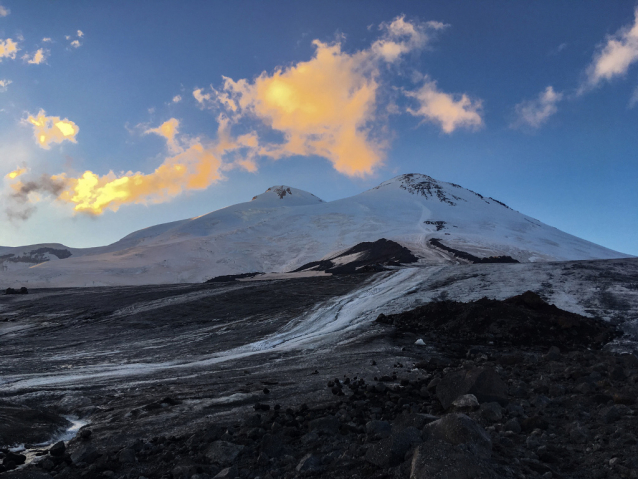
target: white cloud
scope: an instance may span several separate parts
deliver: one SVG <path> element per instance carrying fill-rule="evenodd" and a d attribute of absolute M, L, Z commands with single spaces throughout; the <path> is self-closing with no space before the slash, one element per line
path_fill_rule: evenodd
<path fill-rule="evenodd" d="M 402 55 L 408 52 L 425 47 L 431 38 L 431 33 L 445 28 L 449 26 L 440 22 L 433 21 L 422 23 L 405 21 L 405 16 L 396 17 L 391 23 L 384 22 L 379 26 L 379 30 L 384 31 L 383 36 L 372 44 L 371 49 L 373 53 L 388 62 L 394 62 Z"/>
<path fill-rule="evenodd" d="M 175 95 L 177 96 L 173 97 L 172 102 L 175 103 L 179 103 L 182 99 L 181 95 Z"/>
<path fill-rule="evenodd" d="M 585 84 L 580 88 L 579 93 L 581 93 L 600 84 L 604 80 L 608 81 L 615 77 L 625 75 L 632 64 L 638 61 L 638 6 L 634 12 L 635 16 L 633 25 L 623 27 L 613 35 L 609 36 L 604 44 L 600 46 L 595 54 L 592 62 L 587 70 L 587 79 Z"/>
<path fill-rule="evenodd" d="M 71 46 L 75 48 L 79 48 L 81 45 L 81 43 L 76 39 L 70 43 Z"/>
<path fill-rule="evenodd" d="M 562 92 L 555 92 L 552 86 L 548 86 L 544 91 L 540 93 L 536 99 L 524 101 L 516 105 L 515 109 L 518 117 L 516 122 L 511 126 L 514 127 L 524 125 L 534 128 L 538 128 L 557 112 L 556 104 L 564 98 Z"/>
<path fill-rule="evenodd" d="M 484 124 L 481 116 L 482 100 L 471 100 L 466 94 L 454 95 L 442 92 L 437 89 L 436 82 L 427 80 L 419 90 L 405 92 L 406 96 L 416 99 L 419 105 L 416 109 L 408 108 L 408 112 L 414 116 L 421 117 L 426 121 L 437 123 L 445 133 L 451 133 L 456 129 L 461 127 L 477 129 Z"/>
<path fill-rule="evenodd" d="M 10 38 L 4 40 L 0 40 L 0 63 L 3 58 L 7 58 L 14 59 L 16 58 L 16 54 L 19 49 L 17 43 Z"/>
<path fill-rule="evenodd" d="M 0 5 L 0 17 L 5 17 L 9 15 L 11 11 L 2 5 Z"/>
<path fill-rule="evenodd" d="M 46 37 L 42 39 L 42 42 L 52 42 L 52 39 L 48 37 Z"/>
<path fill-rule="evenodd" d="M 44 49 L 38 49 L 31 57 L 29 54 L 25 54 L 22 59 L 30 64 L 39 64 L 46 63 L 46 60 L 49 54 L 49 51 Z"/>
<path fill-rule="evenodd" d="M 81 30 L 77 30 L 77 35 L 80 39 L 81 38 L 85 35 L 84 34 Z"/>
<path fill-rule="evenodd" d="M 0 80 L 0 92 L 6 92 L 7 90 L 8 85 L 12 83 L 12 81 L 10 80 L 2 79 L 4 80 Z"/>

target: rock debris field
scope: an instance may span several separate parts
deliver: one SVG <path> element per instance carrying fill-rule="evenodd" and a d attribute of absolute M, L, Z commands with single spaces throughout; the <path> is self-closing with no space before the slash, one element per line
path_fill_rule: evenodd
<path fill-rule="evenodd" d="M 30 290 L 28 295 L 1 296 L 0 433 L 0 478 L 305 478 L 577 478 L 638 477 L 638 357 L 629 350 L 634 340 L 620 323 L 589 318 L 551 306 L 536 292 L 521 292 L 505 300 L 480 299 L 464 303 L 448 299 L 416 305 L 404 288 L 412 273 L 404 271 L 276 281 L 118 288 Z"/>

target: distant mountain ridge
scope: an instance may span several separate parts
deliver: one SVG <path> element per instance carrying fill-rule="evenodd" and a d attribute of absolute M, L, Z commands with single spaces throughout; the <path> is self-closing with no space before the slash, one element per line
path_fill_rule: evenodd
<path fill-rule="evenodd" d="M 469 258 L 508 257 L 520 262 L 602 259 L 631 257 L 568 234 L 516 211 L 499 201 L 464 188 L 456 184 L 439 181 L 423 174 L 405 174 L 384 182 L 376 187 L 349 198 L 327 202 L 308 192 L 284 185 L 273 186 L 248 202 L 234 205 L 194 218 L 154 226 L 131 233 L 113 244 L 94 248 L 70 248 L 60 244 L 32 245 L 21 247 L 0 247 L 0 287 L 21 286 L 41 287 L 155 284 L 198 282 L 217 276 L 241 274 L 255 271 L 274 272 L 292 271 L 308 263 L 332 259 L 361 242 L 373 242 L 383 238 L 394 241 L 407 248 L 418 258 L 418 264 L 464 263 Z"/>

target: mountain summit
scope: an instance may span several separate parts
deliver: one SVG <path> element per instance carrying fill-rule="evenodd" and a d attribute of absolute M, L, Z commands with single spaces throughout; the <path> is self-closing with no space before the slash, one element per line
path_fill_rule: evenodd
<path fill-rule="evenodd" d="M 274 186 L 249 201 L 218 210 L 199 217 L 155 226 L 132 233 L 111 245 L 95 248 L 77 249 L 58 244 L 36 245 L 0 249 L 0 284 L 4 287 L 26 286 L 31 287 L 65 286 L 126 285 L 197 282 L 216 276 L 240 274 L 257 271 L 272 272 L 292 271 L 310 262 L 333 258 L 359 243 L 376 241 L 382 238 L 394 241 L 407 248 L 418 258 L 418 264 L 434 264 L 480 262 L 489 257 L 506 257 L 519 262 L 555 261 L 620 258 L 628 256 L 570 235 L 511 209 L 503 203 L 452 183 L 443 182 L 421 174 L 405 174 L 384 182 L 376 187 L 349 198 L 326 202 L 308 192 L 284 185 Z"/>
<path fill-rule="evenodd" d="M 323 201 L 311 193 L 284 185 L 269 187 L 265 192 L 252 198 L 251 202 L 255 202 L 261 206 L 266 206 L 266 205 L 275 207 L 280 206 L 296 206 L 322 203 Z"/>

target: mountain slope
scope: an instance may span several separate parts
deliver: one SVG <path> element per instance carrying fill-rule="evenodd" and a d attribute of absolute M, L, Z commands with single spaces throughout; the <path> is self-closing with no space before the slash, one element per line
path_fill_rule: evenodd
<path fill-rule="evenodd" d="M 74 249 L 58 245 L 46 245 L 53 249 L 65 249 L 72 255 L 62 260 L 53 258 L 35 265 L 14 260 L 24 252 L 31 252 L 44 246 L 40 245 L 17 248 L 0 248 L 0 256 L 15 255 L 1 262 L 0 283 L 3 287 L 20 285 L 43 286 L 77 286 L 198 282 L 217 276 L 258 271 L 273 272 L 292 271 L 309 262 L 333 258 L 342 251 L 362 242 L 371 242 L 384 238 L 395 241 L 411 250 L 422 264 L 459 263 L 465 260 L 449 250 L 462 251 L 475 257 L 508 256 L 520 262 L 618 258 L 628 256 L 570 235 L 511 209 L 504 204 L 453 184 L 437 181 L 426 175 L 410 174 L 397 177 L 359 195 L 331 202 L 324 202 L 310 193 L 285 186 L 274 186 L 251 201 L 224 208 L 199 217 L 155 226 L 135 232 L 110 245 L 98 248 Z"/>

